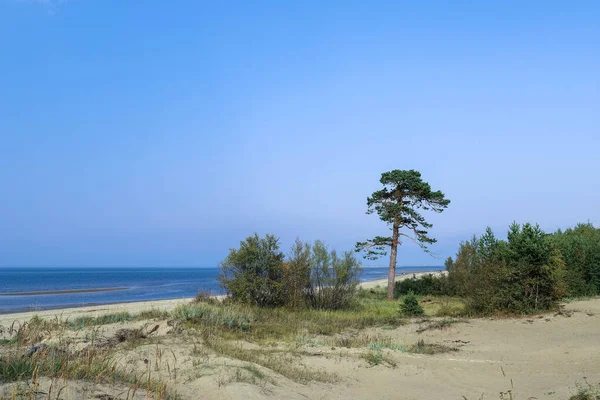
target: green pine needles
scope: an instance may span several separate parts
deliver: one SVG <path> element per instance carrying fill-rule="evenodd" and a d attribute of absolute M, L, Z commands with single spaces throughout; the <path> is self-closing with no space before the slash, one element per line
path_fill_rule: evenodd
<path fill-rule="evenodd" d="M 424 310 L 419 303 L 417 296 L 411 290 L 404 298 L 400 306 L 399 312 L 402 316 L 409 317 L 420 316 L 424 314 Z"/>
<path fill-rule="evenodd" d="M 388 299 L 392 301 L 394 292 L 395 271 L 397 259 L 397 249 L 404 239 L 410 240 L 420 246 L 424 251 L 429 252 L 429 246 L 435 243 L 436 239 L 430 236 L 428 231 L 432 226 L 421 213 L 421 211 L 440 213 L 446 209 L 450 202 L 441 191 L 433 191 L 428 183 L 422 180 L 420 172 L 413 170 L 393 170 L 382 174 L 380 181 L 384 188 L 373 193 L 367 200 L 367 214 L 377 213 L 380 219 L 390 226 L 392 235 L 388 237 L 378 236 L 356 244 L 355 251 L 359 252 L 364 251 L 367 259 L 374 260 L 386 255 L 389 248 L 390 254 L 388 285 Z"/>

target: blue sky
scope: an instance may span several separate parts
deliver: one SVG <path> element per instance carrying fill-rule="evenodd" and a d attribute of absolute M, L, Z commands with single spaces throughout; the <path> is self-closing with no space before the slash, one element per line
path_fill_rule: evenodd
<path fill-rule="evenodd" d="M 377 188 L 381 172 L 393 169 L 418 169 L 434 189 L 441 189 L 453 201 L 445 213 L 431 217 L 438 243 L 433 249 L 441 259 L 434 259 L 408 244 L 399 250 L 399 265 L 438 264 L 456 251 L 458 243 L 489 225 L 502 236 L 511 222 L 538 222 L 547 231 L 584 221 L 600 224 L 600 23 L 600 3 L 593 1 L 415 1 L 411 2 L 307 1 L 206 2 L 184 1 L 0 0 L 0 181 L 0 265 L 214 265 L 251 232 L 278 234 L 286 251 L 296 235 L 305 240 L 322 239 L 340 250 L 388 229 L 374 215 L 366 216 L 366 197 Z"/>

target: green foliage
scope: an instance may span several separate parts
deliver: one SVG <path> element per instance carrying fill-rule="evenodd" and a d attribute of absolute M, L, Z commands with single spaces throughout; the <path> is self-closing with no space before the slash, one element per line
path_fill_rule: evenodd
<path fill-rule="evenodd" d="M 574 228 L 570 228 L 564 231 L 559 230 L 551 235 L 548 238 L 553 247 L 559 250 L 566 264 L 566 272 L 565 279 L 568 296 L 573 297 L 590 296 L 600 294 L 600 228 L 596 228 L 590 223 L 579 224 Z"/>
<path fill-rule="evenodd" d="M 565 293 L 564 281 L 565 269 L 564 262 L 559 252 L 553 248 L 545 233 L 537 225 L 525 224 L 521 226 L 515 223 L 509 229 L 507 241 L 497 239 L 489 227 L 480 238 L 474 237 L 469 241 L 461 243 L 456 260 L 447 260 L 446 265 L 449 273 L 448 282 L 452 292 L 466 299 L 469 311 L 480 314 L 487 314 L 499 311 L 513 313 L 528 313 L 555 308 Z"/>
<path fill-rule="evenodd" d="M 432 211 L 438 213 L 446 209 L 450 202 L 441 191 L 433 191 L 428 183 L 423 181 L 419 172 L 414 170 L 394 170 L 382 174 L 380 181 L 384 188 L 373 193 L 367 200 L 367 214 L 377 213 L 381 220 L 392 226 L 392 237 L 384 237 L 378 236 L 364 242 L 357 243 L 356 251 L 366 251 L 365 257 L 369 259 L 375 259 L 387 254 L 387 248 L 396 246 L 400 244 L 398 235 L 408 237 L 425 249 L 431 244 L 436 243 L 435 239 L 428 236 L 428 231 L 432 226 L 418 210 Z M 404 228 L 409 231 L 412 236 L 398 231 Z"/>
<path fill-rule="evenodd" d="M 311 262 L 311 247 L 309 243 L 305 243 L 297 239 L 292 246 L 290 255 L 284 265 L 284 274 L 286 303 L 289 307 L 296 308 L 302 307 L 306 305 L 306 295 L 310 288 Z"/>
<path fill-rule="evenodd" d="M 88 316 L 84 316 L 78 317 L 72 320 L 68 323 L 69 328 L 74 329 L 83 329 L 90 326 L 105 325 L 115 323 L 121 323 L 133 320 L 136 317 L 128 312 L 118 312 L 120 313 L 107 314 L 96 317 Z"/>
<path fill-rule="evenodd" d="M 428 183 L 423 181 L 419 172 L 414 170 L 393 170 L 382 174 L 380 181 L 384 188 L 377 191 L 367 198 L 367 214 L 377 213 L 380 219 L 391 227 L 391 237 L 377 236 L 362 242 L 357 242 L 355 252 L 365 251 L 365 258 L 373 260 L 385 255 L 390 249 L 390 272 L 388 280 L 388 299 L 392 301 L 394 293 L 394 285 L 398 246 L 402 244 L 402 238 L 407 238 L 420 246 L 424 251 L 429 252 L 429 245 L 434 244 L 437 240 L 430 237 L 428 231 L 432 226 L 421 213 L 421 210 L 441 213 L 446 209 L 450 202 L 441 191 L 433 191 Z"/>
<path fill-rule="evenodd" d="M 307 292 L 307 300 L 311 308 L 318 309 L 327 309 L 331 310 L 345 308 L 351 305 L 354 299 L 359 282 L 360 264 L 352 252 L 344 252 L 343 257 L 338 257 L 335 250 L 329 252 L 327 247 L 322 241 L 316 241 L 312 247 L 312 253 L 310 259 L 310 269 L 309 289 Z"/>
<path fill-rule="evenodd" d="M 226 305 L 199 303 L 194 303 L 187 305 L 179 305 L 173 312 L 173 316 L 178 319 L 183 321 L 202 325 L 208 327 L 224 328 L 234 330 L 246 331 L 250 329 L 254 318 L 253 313 L 249 310 L 245 308 Z"/>
<path fill-rule="evenodd" d="M 260 306 L 279 306 L 285 304 L 285 295 L 283 278 L 284 274 L 283 267 L 284 254 L 279 250 L 279 239 L 273 235 L 266 235 L 263 239 L 255 234 L 240 242 L 240 249 L 231 249 L 226 259 L 220 264 L 221 272 L 218 278 L 222 286 L 229 294 L 233 300 L 244 303 L 253 304 Z"/>
<path fill-rule="evenodd" d="M 232 249 L 226 260 L 221 263 L 221 274 L 219 278 L 222 286 L 228 291 L 233 301 L 265 307 L 286 306 L 292 308 L 310 307 L 316 309 L 326 309 L 330 310 L 348 307 L 354 299 L 359 281 L 360 264 L 352 252 L 346 252 L 339 258 L 335 250 L 330 251 L 323 242 L 317 240 L 314 244 L 304 243 L 297 239 L 292 247 L 288 260 L 284 262 L 284 256 L 279 251 L 278 240 L 271 234 L 262 239 L 255 235 L 242 242 L 239 250 Z"/>
<path fill-rule="evenodd" d="M 569 398 L 569 400 L 600 400 L 600 386 L 596 385 L 595 386 L 589 383 L 586 378 L 583 378 L 586 385 L 577 384 L 577 393 Z"/>
<path fill-rule="evenodd" d="M 418 278 L 414 276 L 410 278 L 399 281 L 395 283 L 394 297 L 396 298 L 400 296 L 408 293 L 411 291 L 417 295 L 430 295 L 441 296 L 450 295 L 451 293 L 448 282 L 448 279 L 444 276 L 435 276 L 431 274 L 427 274 Z"/>
<path fill-rule="evenodd" d="M 410 291 L 404 298 L 400 306 L 399 311 L 401 315 L 408 317 L 416 316 L 420 316 L 424 314 L 424 310 L 420 305 L 417 297 L 414 292 Z"/>
<path fill-rule="evenodd" d="M 35 366 L 31 361 L 31 359 L 22 357 L 15 357 L 10 359 L 0 358 L 0 383 L 17 381 L 30 378 L 33 374 Z"/>

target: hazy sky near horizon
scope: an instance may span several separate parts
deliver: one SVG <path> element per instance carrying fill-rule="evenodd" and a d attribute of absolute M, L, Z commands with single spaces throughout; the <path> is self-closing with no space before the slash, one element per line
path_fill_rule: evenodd
<path fill-rule="evenodd" d="M 432 248 L 441 259 L 433 259 L 409 243 L 399 251 L 399 265 L 442 264 L 444 258 L 455 253 L 459 242 L 490 226 L 502 237 L 511 222 L 537 222 L 547 231 L 583 222 L 600 223 L 600 3 L 595 1 L 413 1 L 409 2 L 309 1 L 202 2 L 184 1 L 0 0 L 0 182 L 0 265 L 216 265 L 242 239 L 253 232 L 278 234 L 286 251 L 297 235 L 304 240 L 322 239 L 337 249 L 351 249 L 356 241 L 388 232 L 375 215 L 365 215 L 367 195 L 378 189 L 380 173 L 393 169 L 418 169 L 434 189 L 441 189 L 452 202 L 447 212 L 431 217 L 439 243 Z"/>

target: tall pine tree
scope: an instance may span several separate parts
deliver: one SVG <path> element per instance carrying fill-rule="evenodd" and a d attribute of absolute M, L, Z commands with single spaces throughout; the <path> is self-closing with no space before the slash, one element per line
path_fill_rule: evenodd
<path fill-rule="evenodd" d="M 450 202 L 441 191 L 433 191 L 428 183 L 422 180 L 420 172 L 413 170 L 393 170 L 382 174 L 380 181 L 383 186 L 381 190 L 374 192 L 367 200 L 367 214 L 377 213 L 382 221 L 386 222 L 391 227 L 392 237 L 379 236 L 356 244 L 356 252 L 365 251 L 365 258 L 374 260 L 386 255 L 389 247 L 390 253 L 388 284 L 388 299 L 393 300 L 397 258 L 397 247 L 402 244 L 402 237 L 408 238 L 420 246 L 423 250 L 428 251 L 428 246 L 437 241 L 428 235 L 428 230 L 433 226 L 421 215 L 420 210 L 431 211 L 439 213 L 446 209 Z"/>

